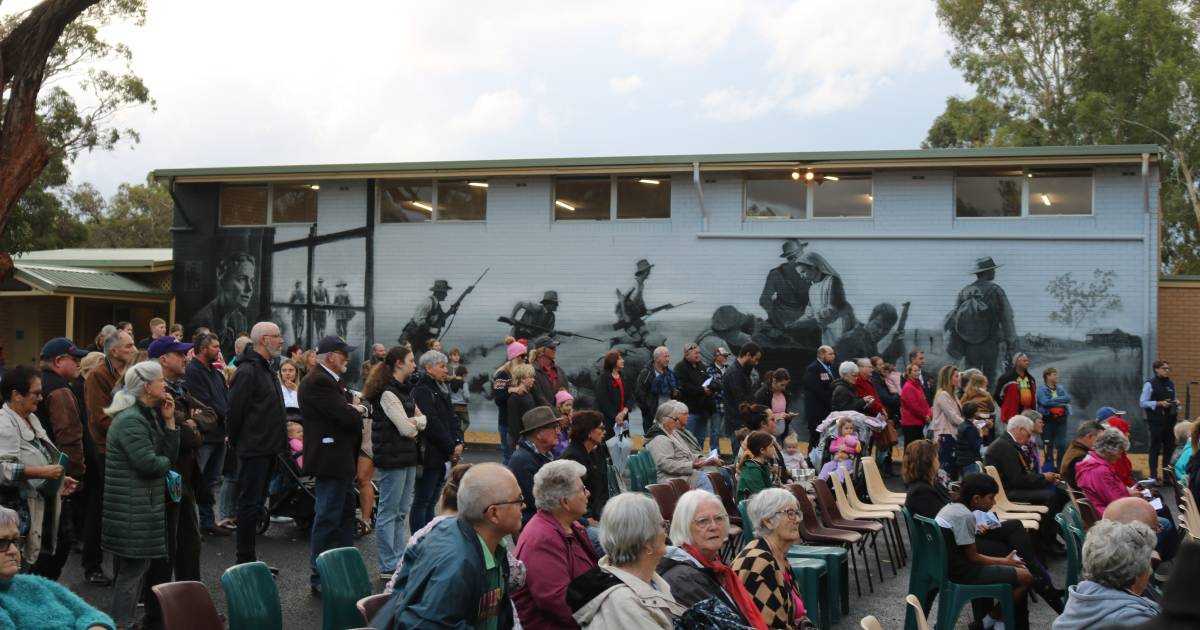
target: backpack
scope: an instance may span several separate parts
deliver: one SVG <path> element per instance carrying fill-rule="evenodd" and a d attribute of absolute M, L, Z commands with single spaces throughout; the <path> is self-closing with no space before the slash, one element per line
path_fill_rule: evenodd
<path fill-rule="evenodd" d="M 983 289 L 972 284 L 964 289 L 953 314 L 953 331 L 964 341 L 971 344 L 976 344 L 984 342 L 993 334 L 997 326 L 996 315 L 993 309 L 987 303 Z"/>

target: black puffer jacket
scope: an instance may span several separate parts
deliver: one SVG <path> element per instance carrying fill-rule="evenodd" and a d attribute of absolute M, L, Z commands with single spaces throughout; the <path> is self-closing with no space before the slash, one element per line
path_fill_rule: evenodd
<path fill-rule="evenodd" d="M 280 383 L 276 374 L 267 361 L 250 345 L 238 359 L 237 370 L 231 382 L 226 420 L 229 443 L 240 457 L 257 456 L 273 456 L 287 451 L 286 417 Z"/>
<path fill-rule="evenodd" d="M 373 459 L 376 467 L 382 469 L 393 469 L 411 467 L 420 464 L 420 459 L 417 438 L 404 437 L 384 411 L 381 401 L 385 392 L 389 392 L 399 400 L 409 418 L 414 416 L 416 409 L 411 396 L 412 390 L 412 383 L 401 383 L 391 380 L 372 400 L 372 431 Z"/>
<path fill-rule="evenodd" d="M 413 402 L 425 413 L 427 420 L 426 428 L 422 436 L 424 450 L 421 463 L 427 468 L 441 467 L 450 459 L 456 446 L 463 443 L 462 423 L 453 410 L 448 394 L 441 389 L 436 381 L 427 374 L 422 374 L 412 392 Z"/>
<path fill-rule="evenodd" d="M 679 382 L 680 395 L 679 400 L 687 406 L 690 414 L 707 414 L 712 412 L 713 404 L 711 395 L 706 394 L 703 384 L 708 378 L 704 365 L 699 362 L 693 364 L 684 359 L 675 364 L 674 370 Z"/>
<path fill-rule="evenodd" d="M 831 411 L 852 411 L 860 413 L 866 413 L 868 404 L 864 399 L 859 398 L 852 385 L 844 379 L 839 379 L 834 382 L 831 400 Z"/>

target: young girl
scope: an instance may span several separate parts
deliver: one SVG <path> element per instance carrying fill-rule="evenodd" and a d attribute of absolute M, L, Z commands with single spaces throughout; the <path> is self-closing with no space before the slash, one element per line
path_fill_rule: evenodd
<path fill-rule="evenodd" d="M 739 468 L 736 487 L 738 499 L 747 499 L 763 489 L 775 486 L 769 466 L 769 462 L 773 461 L 776 455 L 775 441 L 774 437 L 763 431 L 753 431 L 746 437 L 745 444 L 748 455 Z"/>
<path fill-rule="evenodd" d="M 299 469 L 303 469 L 303 427 L 300 423 L 288 421 L 287 424 L 287 430 L 288 442 L 291 454 Z"/>
<path fill-rule="evenodd" d="M 850 417 L 841 417 L 837 422 L 836 436 L 830 445 L 831 458 L 822 468 L 819 478 L 828 479 L 829 475 L 836 473 L 839 478 L 844 481 L 846 473 L 854 470 L 857 457 L 862 452 L 862 445 L 857 435 L 857 428 L 853 421 Z"/>
<path fill-rule="evenodd" d="M 984 584 L 1007 583 L 1013 586 L 1013 599 L 1016 603 L 1016 624 L 1018 628 L 1028 628 L 1028 610 L 1025 595 L 1033 583 L 1033 576 L 1014 550 L 1004 557 L 981 555 L 976 548 L 976 536 L 979 530 L 974 511 L 989 512 L 993 507 L 998 486 L 990 476 L 978 472 L 964 475 L 957 501 L 948 504 L 939 510 L 935 519 L 947 541 L 949 578 L 954 582 L 964 584 Z M 983 628 L 993 628 L 1002 618 L 1001 608 L 996 604 L 983 621 Z"/>
<path fill-rule="evenodd" d="M 794 469 L 801 469 L 807 467 L 806 459 L 804 455 L 800 450 L 798 443 L 798 438 L 794 432 L 790 432 L 785 438 L 783 442 L 783 458 L 785 465 L 789 470 Z"/>
<path fill-rule="evenodd" d="M 573 412 L 573 397 L 567 390 L 560 390 L 555 397 L 555 402 L 558 414 L 560 424 L 557 436 L 558 440 L 558 444 L 551 448 L 551 452 L 556 459 L 560 457 L 569 444 L 568 433 Z"/>

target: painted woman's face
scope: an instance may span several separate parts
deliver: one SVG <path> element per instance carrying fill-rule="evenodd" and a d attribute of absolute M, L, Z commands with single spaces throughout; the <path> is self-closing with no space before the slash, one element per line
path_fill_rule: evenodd
<path fill-rule="evenodd" d="M 243 261 L 229 271 L 222 281 L 221 289 L 223 301 L 228 304 L 235 303 L 242 308 L 248 307 L 253 296 L 255 280 L 255 265 L 249 261 Z"/>

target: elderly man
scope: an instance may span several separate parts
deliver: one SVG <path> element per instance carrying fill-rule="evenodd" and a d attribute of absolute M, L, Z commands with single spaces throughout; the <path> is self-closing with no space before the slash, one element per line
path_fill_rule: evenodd
<path fill-rule="evenodd" d="M 1143 596 L 1151 576 L 1151 551 L 1154 546 L 1154 535 L 1147 526 L 1139 522 L 1129 523 L 1101 520 L 1088 531 L 1082 550 L 1083 581 L 1071 588 L 1066 608 L 1053 624 L 1053 630 L 1093 630 L 1107 628 L 1128 628 L 1156 617 L 1160 611 L 1159 605 Z"/>
<path fill-rule="evenodd" d="M 210 427 L 201 427 L 203 443 L 198 456 L 202 477 L 211 491 L 198 497 L 199 524 L 202 532 L 215 536 L 228 536 L 231 532 L 225 527 L 217 526 L 214 508 L 215 499 L 221 484 L 222 471 L 226 452 L 226 418 L 228 411 L 228 387 L 222 371 L 216 365 L 221 355 L 220 339 L 214 332 L 197 332 L 193 339 L 193 356 L 186 366 L 185 377 L 188 391 L 196 400 L 212 409 L 216 417 L 216 424 Z M 232 483 L 226 491 L 231 492 L 236 491 Z M 225 514 L 228 519 L 233 514 Z"/>
<path fill-rule="evenodd" d="M 710 432 L 709 419 L 712 414 L 713 402 L 713 392 L 710 386 L 709 378 L 701 361 L 701 353 L 698 344 L 690 342 L 684 346 L 684 358 L 675 365 L 674 370 L 679 383 L 680 401 L 686 405 L 689 411 L 689 420 L 695 427 L 699 444 L 702 448 Z M 718 445 L 719 431 L 711 430 L 713 447 Z"/>
<path fill-rule="evenodd" d="M 1104 428 L 1099 422 L 1092 420 L 1080 422 L 1076 432 L 1076 437 L 1063 455 L 1062 463 L 1060 469 L 1060 476 L 1073 488 L 1077 488 L 1075 477 L 1076 464 L 1085 457 L 1092 446 L 1096 437 Z"/>
<path fill-rule="evenodd" d="M 649 432 L 653 424 L 655 410 L 665 402 L 679 398 L 681 394 L 679 380 L 676 374 L 670 368 L 670 352 L 666 346 L 660 346 L 653 349 L 652 360 L 639 374 L 634 384 L 634 395 L 642 415 L 644 435 Z"/>
<path fill-rule="evenodd" d="M 125 370 L 134 360 L 137 352 L 132 335 L 119 329 L 106 338 L 104 344 L 105 361 L 90 372 L 85 380 L 84 388 L 85 408 L 87 412 L 87 427 L 96 451 L 95 466 L 89 467 L 84 482 L 88 490 L 88 517 L 85 522 L 84 547 L 81 559 L 86 579 L 90 584 L 106 586 L 112 583 L 112 579 L 105 575 L 102 568 L 103 556 L 100 546 L 100 536 L 105 474 L 106 436 L 113 419 L 103 412 L 112 403 L 113 393 Z"/>
<path fill-rule="evenodd" d="M 568 389 L 569 385 L 566 374 L 555 362 L 558 343 L 556 339 L 544 335 L 535 339 L 533 344 L 537 354 L 535 365 L 535 380 L 533 390 L 534 397 L 537 404 L 555 407 L 555 400 L 557 392 L 562 389 Z"/>
<path fill-rule="evenodd" d="M 551 450 L 557 443 L 559 422 L 553 409 L 548 406 L 539 406 L 525 413 L 521 418 L 523 429 L 522 438 L 516 447 L 508 465 L 516 478 L 525 499 L 525 504 L 522 509 L 522 524 L 528 522 L 536 513 L 536 508 L 533 490 L 534 476 L 546 464 L 553 460 Z"/>
<path fill-rule="evenodd" d="M 271 362 L 282 353 L 283 338 L 277 325 L 271 322 L 258 322 L 251 329 L 251 344 L 238 358 L 237 370 L 231 381 L 226 419 L 229 445 L 235 449 L 239 464 L 237 483 L 239 492 L 237 506 L 236 563 L 257 561 L 255 546 L 256 529 L 276 456 L 287 449 L 284 406 L 281 386 Z"/>
<path fill-rule="evenodd" d="M 505 630 L 514 627 L 507 555 L 500 542 L 505 536 L 514 535 L 522 528 L 521 507 L 526 500 L 513 474 L 498 463 L 475 464 L 462 478 L 457 494 L 458 516 L 440 522 L 424 535 L 420 544 L 408 547 L 393 596 L 397 601 L 372 622 L 371 626 L 387 630 L 434 627 L 441 628 L 490 628 Z"/>
<path fill-rule="evenodd" d="M 1034 422 L 1022 414 L 1009 418 L 1006 433 L 998 437 L 987 450 L 984 463 L 997 469 L 1007 496 L 1013 500 L 1031 503 L 1048 507 L 1050 512 L 1040 520 L 1038 541 L 1043 549 L 1061 554 L 1063 547 L 1056 542 L 1056 525 L 1053 516 L 1059 512 L 1069 499 L 1065 491 L 1056 485 L 1060 478 L 1059 474 L 1054 472 L 1038 473 L 1026 469 L 1020 447 L 1031 440 Z"/>
<path fill-rule="evenodd" d="M 371 348 L 371 357 L 361 365 L 361 382 L 365 384 L 370 371 L 374 366 L 383 362 L 387 354 L 387 349 L 385 345 L 381 343 L 374 343 Z"/>
<path fill-rule="evenodd" d="M 1016 353 L 1012 360 L 1013 367 L 1000 376 L 996 383 L 994 397 L 1000 409 L 1000 417 L 1007 418 L 1025 411 L 1038 409 L 1036 397 L 1037 383 L 1035 378 L 1029 371 L 1030 357 L 1024 353 Z"/>
<path fill-rule="evenodd" d="M 320 578 L 316 570 L 316 557 L 328 549 L 353 545 L 356 498 L 353 493 L 357 461 L 367 409 L 356 396 L 349 391 L 343 375 L 347 371 L 349 354 L 357 349 L 336 336 L 325 336 L 316 347 L 320 367 L 309 372 L 299 384 L 299 402 L 304 428 L 304 473 L 315 477 L 315 516 L 312 524 L 310 564 L 311 568 L 310 585 L 314 595 L 320 595 Z"/>
<path fill-rule="evenodd" d="M 807 421 L 810 445 L 819 442 L 817 427 L 832 411 L 832 394 L 835 382 L 839 377 L 833 364 L 836 357 L 834 349 L 829 346 L 819 346 L 816 359 L 806 367 L 802 382 L 804 397 L 805 420 Z"/>

